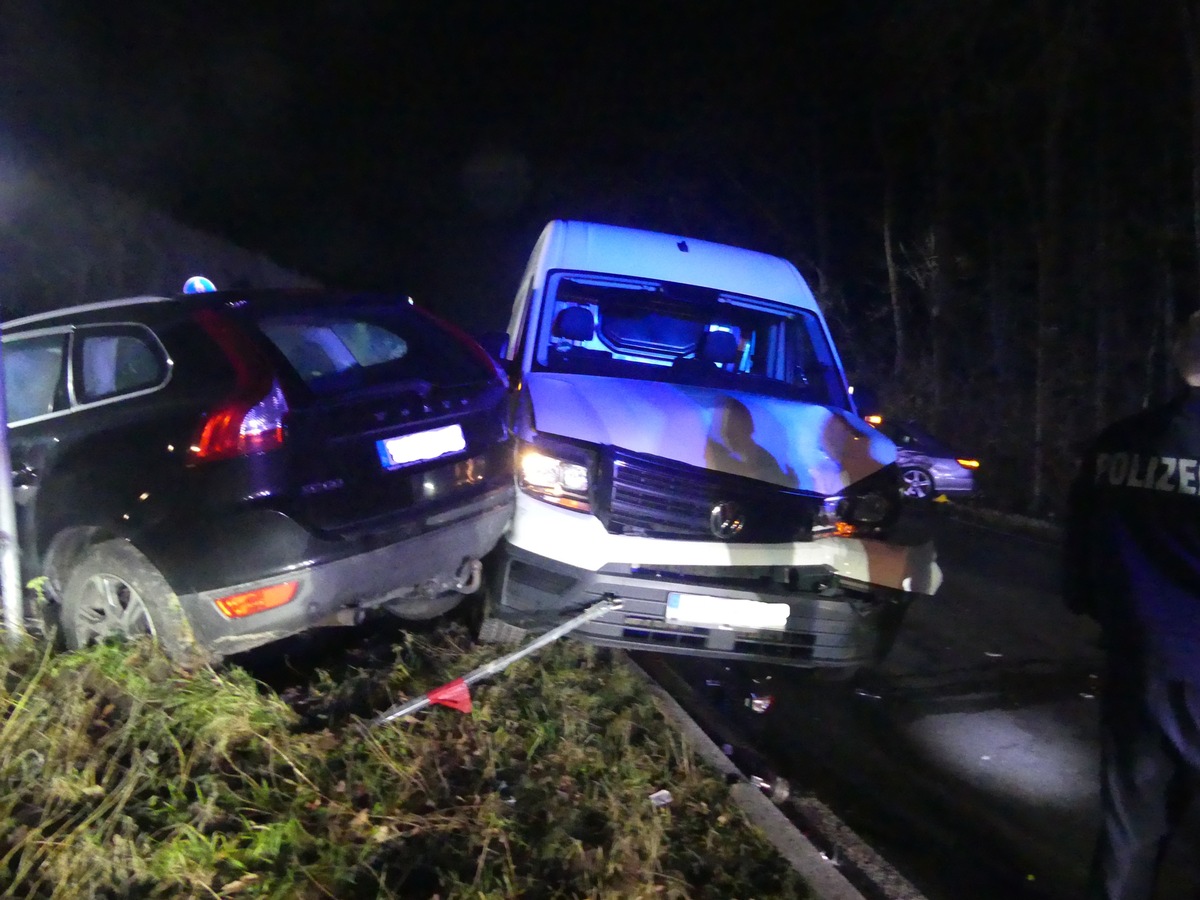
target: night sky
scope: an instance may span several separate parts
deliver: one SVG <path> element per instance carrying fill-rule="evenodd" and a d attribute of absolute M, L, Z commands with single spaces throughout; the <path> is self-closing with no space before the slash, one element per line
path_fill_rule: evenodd
<path fill-rule="evenodd" d="M 836 4 L 372 2 L 107 3 L 19 0 L 5 3 L 3 112 L 8 139 L 82 168 L 93 178 L 128 189 L 180 218 L 334 284 L 441 292 L 464 285 L 479 301 L 498 290 L 506 303 L 537 231 L 550 216 L 593 217 L 666 230 L 683 230 L 694 217 L 684 206 L 716 178 L 739 185 L 738 210 L 718 209 L 726 233 L 697 235 L 746 244 L 755 239 L 736 223 L 763 201 L 745 179 L 794 175 L 813 91 L 827 101 L 845 91 L 847 20 Z"/>

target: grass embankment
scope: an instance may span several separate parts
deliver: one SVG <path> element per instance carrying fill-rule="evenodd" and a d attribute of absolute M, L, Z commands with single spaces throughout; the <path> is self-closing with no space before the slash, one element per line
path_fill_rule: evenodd
<path fill-rule="evenodd" d="M 75 654 L 0 648 L 0 896 L 29 898 L 270 897 L 289 898 L 466 897 L 806 897 L 805 885 L 729 802 L 726 784 L 696 759 L 657 711 L 635 674 L 609 657 L 570 641 L 553 646 L 475 690 L 472 716 L 436 707 L 379 728 L 364 727 L 348 710 L 370 700 L 376 711 L 456 677 L 498 655 L 495 648 L 475 647 L 454 630 L 440 637 L 410 639 L 382 671 L 354 670 L 345 677 L 323 674 L 291 704 L 240 668 L 189 674 L 174 667 L 148 645 L 106 646 Z M 654 809 L 647 796 L 662 787 L 671 790 L 673 803 Z"/>

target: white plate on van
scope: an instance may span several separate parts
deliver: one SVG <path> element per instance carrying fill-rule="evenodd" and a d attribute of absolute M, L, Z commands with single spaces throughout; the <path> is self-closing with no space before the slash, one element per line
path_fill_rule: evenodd
<path fill-rule="evenodd" d="M 772 603 L 744 599 L 669 592 L 665 619 L 682 624 L 709 625 L 721 625 L 744 628 L 764 628 L 783 629 L 790 614 L 790 606 L 785 603 Z"/>

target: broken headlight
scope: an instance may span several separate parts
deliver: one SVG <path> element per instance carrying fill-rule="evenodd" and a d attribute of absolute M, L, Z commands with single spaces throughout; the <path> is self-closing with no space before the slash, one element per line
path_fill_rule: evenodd
<path fill-rule="evenodd" d="M 880 537 L 897 520 L 901 509 L 901 489 L 898 472 L 894 465 L 889 465 L 847 488 L 840 494 L 826 498 L 814 521 L 813 537 L 836 535 L 847 536 L 857 534 Z"/>

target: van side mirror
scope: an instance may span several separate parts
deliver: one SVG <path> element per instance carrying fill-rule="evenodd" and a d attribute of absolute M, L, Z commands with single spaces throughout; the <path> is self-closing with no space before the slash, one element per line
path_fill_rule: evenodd
<path fill-rule="evenodd" d="M 496 360 L 502 363 L 506 362 L 504 357 L 508 347 L 509 335 L 505 332 L 493 332 L 486 332 L 478 337 L 479 344 Z"/>

